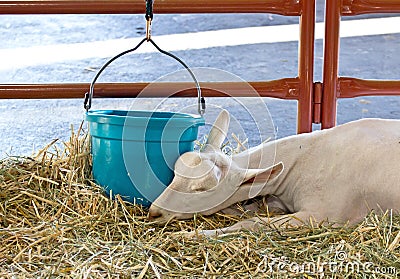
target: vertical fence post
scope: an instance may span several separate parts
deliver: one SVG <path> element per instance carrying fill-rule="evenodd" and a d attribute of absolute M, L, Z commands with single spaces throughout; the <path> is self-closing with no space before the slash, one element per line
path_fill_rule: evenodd
<path fill-rule="evenodd" d="M 341 1 L 335 0 L 326 0 L 325 28 L 324 49 L 323 87 L 323 98 L 322 103 L 321 128 L 323 129 L 330 128 L 336 125 L 337 98 L 338 76 L 339 46 L 339 37 L 341 6 Z"/>
<path fill-rule="evenodd" d="M 315 21 L 315 0 L 304 0 L 302 3 L 302 9 L 300 19 L 300 33 L 298 57 L 298 68 L 300 84 L 300 89 L 298 101 L 298 123 L 297 132 L 300 133 L 311 132 L 312 130 L 313 115 L 312 111 L 313 107 L 313 85 L 314 63 L 314 43 Z"/>
<path fill-rule="evenodd" d="M 314 50 L 315 28 L 315 0 L 256 0 L 248 2 L 241 0 L 203 0 L 201 5 L 194 5 L 190 0 L 165 0 L 154 3 L 158 13 L 237 13 L 241 12 L 252 13 L 272 13 L 287 16 L 300 16 L 300 33 L 298 55 L 298 72 L 297 77 L 278 80 L 255 82 L 249 82 L 256 86 L 262 96 L 294 100 L 298 100 L 298 114 L 297 133 L 312 132 L 314 97 Z M 144 13 L 144 4 L 137 1 L 127 0 L 93 0 L 89 1 L 59 0 L 52 1 L 34 0 L 24 1 L 0 1 L 0 14 L 111 14 Z M 55 98 L 76 98 L 84 95 L 88 86 L 80 84 L 64 84 L 0 84 L 0 99 L 11 98 L 15 99 L 28 98 L 38 98 L 42 99 Z M 140 89 L 145 85 L 134 83 L 132 84 L 122 84 L 104 85 L 100 97 L 136 97 Z M 209 96 L 219 97 L 219 92 L 208 90 Z M 233 83 L 228 85 L 235 89 L 240 86 Z M 191 96 L 192 93 L 188 92 L 182 96 Z M 220 86 L 216 82 L 213 86 Z M 159 96 L 165 92 L 158 92 Z"/>

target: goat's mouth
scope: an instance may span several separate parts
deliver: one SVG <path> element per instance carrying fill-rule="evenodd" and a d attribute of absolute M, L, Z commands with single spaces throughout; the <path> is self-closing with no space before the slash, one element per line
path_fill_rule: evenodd
<path fill-rule="evenodd" d="M 157 208 L 154 209 L 150 208 L 147 218 L 150 221 L 157 224 L 165 224 L 171 222 L 171 221 L 176 219 L 180 219 L 179 217 L 172 213 L 163 211 Z"/>
<path fill-rule="evenodd" d="M 149 221 L 162 224 L 162 223 L 166 223 L 171 220 L 174 219 L 174 216 L 168 216 L 161 211 L 160 209 L 156 208 L 155 209 L 151 208 L 150 209 L 147 218 Z"/>
<path fill-rule="evenodd" d="M 149 214 L 147 218 L 149 222 L 160 225 L 166 224 L 170 222 L 175 219 L 177 219 L 173 216 L 167 217 L 162 215 L 158 216 L 152 216 Z"/>
<path fill-rule="evenodd" d="M 156 224 L 165 224 L 175 220 L 182 220 L 189 219 L 193 218 L 194 214 L 186 213 L 179 213 L 164 211 L 157 208 L 150 208 L 147 218 L 150 222 L 152 222 Z"/>

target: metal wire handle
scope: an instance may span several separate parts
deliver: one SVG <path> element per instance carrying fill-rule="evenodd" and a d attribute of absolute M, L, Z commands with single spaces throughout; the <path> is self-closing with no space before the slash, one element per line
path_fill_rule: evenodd
<path fill-rule="evenodd" d="M 110 65 L 113 61 L 124 55 L 136 50 L 146 41 L 150 42 L 158 51 L 164 54 L 173 58 L 181 64 L 189 73 L 193 80 L 195 84 L 197 89 L 198 99 L 198 113 L 202 116 L 205 112 L 206 106 L 204 97 L 202 97 L 201 89 L 199 83 L 191 69 L 178 57 L 168 52 L 163 50 L 150 38 L 143 38 L 137 46 L 133 48 L 120 53 L 112 58 L 103 65 L 94 78 L 90 85 L 89 92 L 85 93 L 84 107 L 88 112 L 91 107 L 94 91 L 94 85 L 97 80 L 106 67 Z"/>

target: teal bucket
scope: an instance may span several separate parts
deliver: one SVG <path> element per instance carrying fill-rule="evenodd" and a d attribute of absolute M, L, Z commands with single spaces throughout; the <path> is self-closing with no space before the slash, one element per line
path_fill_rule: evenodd
<path fill-rule="evenodd" d="M 91 136 L 91 148 L 93 165 L 92 169 L 94 180 L 105 189 L 108 195 L 114 196 L 118 194 L 124 199 L 137 204 L 148 206 L 163 192 L 173 179 L 174 173 L 174 164 L 180 155 L 194 149 L 194 143 L 197 138 L 199 126 L 204 125 L 205 100 L 202 96 L 200 86 L 194 74 L 182 60 L 176 56 L 159 48 L 151 38 L 144 38 L 133 48 L 122 52 L 113 57 L 102 66 L 91 83 L 89 91 L 85 95 L 84 105 Z M 145 42 L 149 42 L 160 52 L 176 60 L 188 71 L 196 86 L 198 98 L 197 106 L 199 115 L 168 112 L 140 111 L 105 110 L 90 110 L 94 91 L 94 85 L 101 74 L 112 62 L 121 57 L 136 50 Z"/>
<path fill-rule="evenodd" d="M 91 147 L 93 163 L 93 176 L 96 182 L 103 187 L 108 195 L 119 195 L 124 199 L 133 203 L 149 206 L 165 189 L 171 182 L 174 176 L 174 165 L 179 156 L 184 153 L 193 150 L 195 141 L 198 135 L 198 127 L 205 124 L 204 118 L 198 115 L 168 112 L 134 111 L 110 110 L 96 110 L 87 112 L 86 116 L 89 126 L 91 137 Z"/>

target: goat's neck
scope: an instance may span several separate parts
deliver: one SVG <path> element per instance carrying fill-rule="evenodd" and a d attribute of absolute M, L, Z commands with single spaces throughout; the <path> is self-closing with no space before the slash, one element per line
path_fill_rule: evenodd
<path fill-rule="evenodd" d="M 243 154 L 240 163 L 248 162 L 250 168 L 265 168 L 274 163 L 283 162 L 284 166 L 284 170 L 281 175 L 274 180 L 267 183 L 259 195 L 261 196 L 272 195 L 276 196 L 288 207 L 290 211 L 294 211 L 295 197 L 298 195 L 297 190 L 298 181 L 301 181 L 301 172 L 295 170 L 295 166 L 312 147 L 309 143 L 310 141 L 308 133 L 303 135 L 297 135 L 262 144 L 262 146 L 256 147 Z M 266 156 L 270 158 L 260 158 L 263 156 Z"/>
<path fill-rule="evenodd" d="M 265 187 L 271 192 L 267 194 L 271 194 L 277 196 L 288 208 L 292 213 L 295 209 L 296 203 L 295 201 L 300 193 L 299 192 L 300 187 L 299 182 L 301 184 L 303 171 L 296 167 L 298 163 L 305 159 L 305 155 L 311 151 L 312 145 L 309 144 L 310 140 L 309 134 L 302 135 L 297 135 L 282 139 L 276 141 L 276 153 L 275 162 L 283 162 L 284 166 L 284 172 L 272 183 L 271 187 Z"/>

